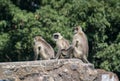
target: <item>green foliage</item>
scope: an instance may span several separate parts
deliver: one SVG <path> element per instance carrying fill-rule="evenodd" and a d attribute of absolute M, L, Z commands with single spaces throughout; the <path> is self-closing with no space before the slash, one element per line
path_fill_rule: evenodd
<path fill-rule="evenodd" d="M 120 5 L 119 0 L 0 0 L 0 12 L 1 10 L 0 17 L 0 61 L 19 61 L 32 60 L 33 56 L 33 50 L 32 45 L 33 37 L 37 35 L 41 35 L 47 42 L 51 44 L 54 49 L 56 49 L 55 47 L 55 43 L 52 38 L 52 34 L 56 32 L 60 32 L 65 38 L 71 41 L 73 33 L 72 32 L 72 28 L 77 25 L 78 25 L 82 26 L 83 30 L 87 35 L 88 38 L 90 51 L 89 52 L 89 58 L 90 62 L 94 63 L 96 67 L 103 68 L 107 70 L 116 72 L 116 73 L 120 74 L 120 69 L 119 71 L 120 65 L 119 66 L 120 54 L 120 14 L 119 16 L 120 10 Z"/>
<path fill-rule="evenodd" d="M 3 33 L 1 34 L 0 35 L 0 49 L 3 50 L 5 46 L 7 46 L 9 42 L 9 35 L 7 33 Z"/>
<path fill-rule="evenodd" d="M 7 33 L 1 33 L 0 36 L 0 61 L 5 61 L 5 57 L 4 59 L 5 53 L 7 49 L 8 51 L 7 47 L 9 45 L 10 37 Z M 6 50 L 4 50 L 5 48 Z"/>
<path fill-rule="evenodd" d="M 117 71 L 115 70 L 120 71 L 119 69 L 120 65 L 119 66 L 120 54 L 120 49 L 119 51 L 120 47 L 120 43 L 118 44 L 114 44 L 108 45 L 105 43 L 106 44 L 102 43 L 104 44 L 99 44 L 97 48 L 98 50 L 96 51 L 98 51 L 96 55 L 97 56 L 93 56 L 97 59 L 99 59 L 99 62 L 94 64 L 96 64 L 96 65 L 102 68 L 104 68 L 110 71 Z"/>

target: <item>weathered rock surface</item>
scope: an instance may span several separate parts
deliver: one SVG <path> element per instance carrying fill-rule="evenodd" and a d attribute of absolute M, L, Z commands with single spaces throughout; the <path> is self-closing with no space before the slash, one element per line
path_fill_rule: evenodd
<path fill-rule="evenodd" d="M 107 72 L 103 70 L 98 69 L 94 69 L 94 65 L 92 64 L 86 64 L 81 61 L 82 60 L 76 59 L 61 59 L 57 60 L 46 60 L 36 61 L 20 62 L 14 62 L 4 63 L 0 63 L 0 81 L 119 81 L 117 76 L 113 73 L 111 72 Z"/>
<path fill-rule="evenodd" d="M 98 81 L 119 81 L 117 75 L 111 72 L 108 72 L 102 69 L 96 69 L 98 73 L 97 78 Z"/>

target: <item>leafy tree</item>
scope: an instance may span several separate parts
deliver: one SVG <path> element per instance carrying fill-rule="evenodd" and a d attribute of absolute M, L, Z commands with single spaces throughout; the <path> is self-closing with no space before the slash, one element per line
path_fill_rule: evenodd
<path fill-rule="evenodd" d="M 90 62 L 94 63 L 97 68 L 103 68 L 107 70 L 115 72 L 119 75 L 120 75 L 120 69 L 119 71 L 120 65 L 119 66 L 120 54 L 120 23 L 120 14 L 119 16 L 120 9 L 120 5 L 119 0 L 0 0 L 0 12 L 1 10 L 0 17 L 0 60 L 1 62 L 6 61 L 21 61 L 32 60 L 34 54 L 32 49 L 32 45 L 33 37 L 37 35 L 41 35 L 47 42 L 51 44 L 54 49 L 56 49 L 55 47 L 55 43 L 52 38 L 52 34 L 56 32 L 60 32 L 63 36 L 71 42 L 73 33 L 72 32 L 72 28 L 75 26 L 79 25 L 82 27 L 88 38 L 90 51 L 89 52 L 89 58 Z"/>

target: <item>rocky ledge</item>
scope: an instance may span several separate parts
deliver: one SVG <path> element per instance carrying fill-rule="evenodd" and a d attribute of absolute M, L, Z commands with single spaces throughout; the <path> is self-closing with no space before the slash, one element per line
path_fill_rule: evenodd
<path fill-rule="evenodd" d="M 108 72 L 104 70 L 100 69 L 95 69 L 93 64 L 87 64 L 82 62 L 81 60 L 77 59 L 61 59 L 57 60 L 45 60 L 35 61 L 19 62 L 0 63 L 0 81 L 119 81 L 117 75 L 111 72 Z"/>

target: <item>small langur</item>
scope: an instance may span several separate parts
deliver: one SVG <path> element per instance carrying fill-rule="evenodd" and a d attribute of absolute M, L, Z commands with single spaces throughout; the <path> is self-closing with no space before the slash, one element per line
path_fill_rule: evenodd
<path fill-rule="evenodd" d="M 56 59 L 61 58 L 67 58 L 68 55 L 67 54 L 65 51 L 61 51 L 63 50 L 67 50 L 69 47 L 69 41 L 64 38 L 63 37 L 60 33 L 55 33 L 53 34 L 53 38 L 56 42 L 56 45 L 58 49 L 56 56 Z"/>
<path fill-rule="evenodd" d="M 84 62 L 89 63 L 89 61 L 87 60 L 89 48 L 88 45 L 88 41 L 86 36 L 84 32 L 83 32 L 81 27 L 79 25 L 77 28 L 76 26 L 73 30 L 74 34 L 72 42 L 73 51 L 73 55 L 75 58 L 79 58 L 80 59 Z"/>
<path fill-rule="evenodd" d="M 42 60 L 46 60 L 54 58 L 54 51 L 50 44 L 49 44 L 40 36 L 36 36 L 34 39 L 34 46 L 33 44 L 34 52 L 34 56 L 35 54 L 34 60 L 35 60 L 39 59 L 38 57 L 39 55 L 41 60 L 42 58 Z"/>

